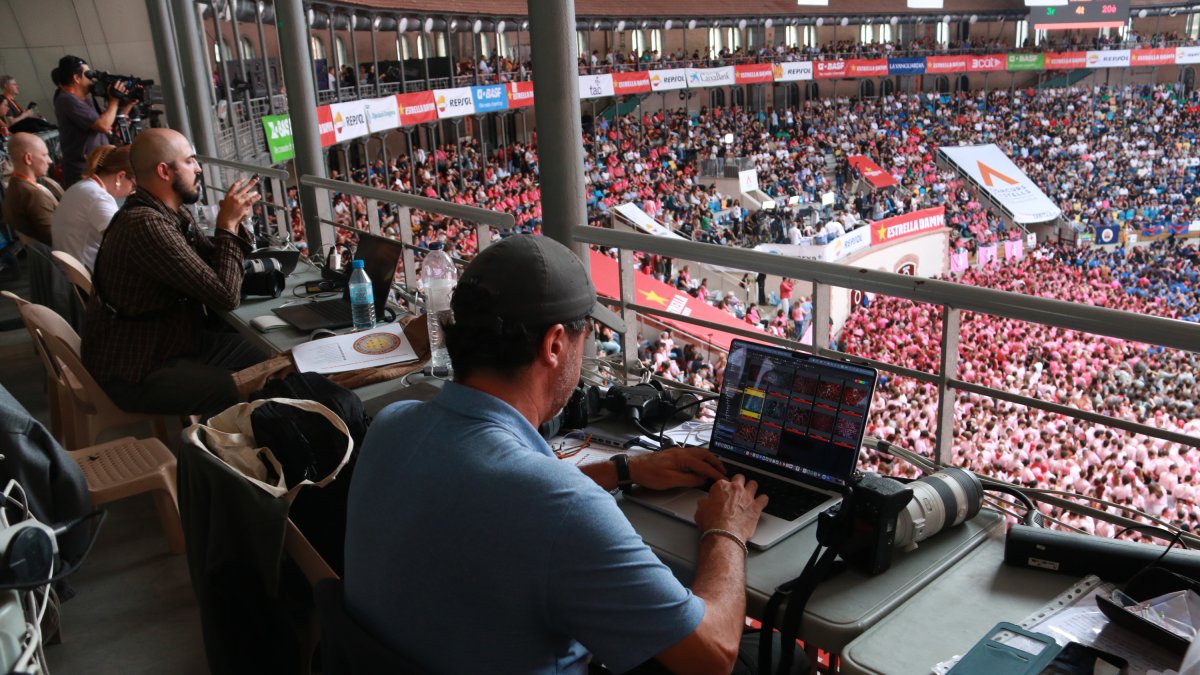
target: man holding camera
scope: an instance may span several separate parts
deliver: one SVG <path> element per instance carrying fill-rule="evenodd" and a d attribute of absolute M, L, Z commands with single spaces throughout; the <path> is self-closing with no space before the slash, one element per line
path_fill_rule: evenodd
<path fill-rule="evenodd" d="M 345 586 L 347 610 L 373 633 L 424 670 L 448 673 L 506 672 L 586 674 L 601 661 L 613 672 L 689 673 L 753 672 L 739 654 L 744 624 L 746 540 L 752 536 L 767 499 L 741 476 L 727 478 L 719 458 L 701 448 L 679 448 L 577 467 L 557 458 L 536 428 L 561 410 L 578 382 L 592 317 L 610 323 L 616 318 L 599 304 L 587 272 L 571 250 L 543 236 L 515 235 L 488 247 L 469 264 L 452 297 L 454 323 L 445 329 L 455 377 L 432 402 L 397 402 L 377 415 L 364 442 L 350 490 L 347 519 Z M 651 490 L 700 485 L 715 482 L 696 512 L 698 557 L 692 588 L 685 588 L 644 543 L 608 492 L 635 483 Z"/>
<path fill-rule="evenodd" d="M 118 406 L 126 411 L 165 414 L 215 414 L 240 400 L 232 373 L 259 362 L 263 356 L 237 334 L 205 329 L 206 307 L 222 310 L 236 309 L 240 301 L 244 256 L 251 248 L 250 237 L 239 224 L 261 197 L 254 189 L 255 181 L 235 181 L 220 204 L 214 238 L 203 235 L 185 206 L 199 201 L 201 170 L 190 142 L 176 131 L 150 128 L 137 136 L 131 145 L 130 158 L 138 187 L 108 225 L 94 263 L 93 290 L 84 319 L 81 352 L 85 366 Z"/>
<path fill-rule="evenodd" d="M 94 83 L 88 76 L 90 65 L 78 56 L 67 55 L 61 58 L 58 67 L 52 72 L 52 79 L 58 88 L 54 96 L 54 105 L 60 133 L 60 139 L 63 156 L 63 187 L 68 188 L 80 179 L 86 168 L 86 157 L 98 146 L 109 143 L 114 124 L 119 116 L 126 116 L 137 100 L 131 98 L 123 102 L 125 91 L 124 83 L 118 83 L 109 91 L 97 93 L 107 96 L 107 105 L 103 112 L 99 111 L 90 98 Z"/>

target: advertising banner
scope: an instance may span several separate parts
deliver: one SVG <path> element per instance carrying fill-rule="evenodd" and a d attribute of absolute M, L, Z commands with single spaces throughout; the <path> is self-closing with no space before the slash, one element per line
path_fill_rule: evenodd
<path fill-rule="evenodd" d="M 401 124 L 405 126 L 411 126 L 423 123 L 436 121 L 438 117 L 433 91 L 426 91 L 403 94 L 397 94 L 396 98 L 400 109 L 400 116 Z"/>
<path fill-rule="evenodd" d="M 887 62 L 888 75 L 923 75 L 926 71 L 926 62 L 924 57 L 907 57 L 905 58 L 889 58 Z"/>
<path fill-rule="evenodd" d="M 736 83 L 735 72 L 732 66 L 715 68 L 687 68 L 687 83 L 689 88 L 699 88 L 732 85 Z"/>
<path fill-rule="evenodd" d="M 810 61 L 803 61 L 799 62 L 783 62 L 774 64 L 772 68 L 775 81 L 780 82 L 805 81 L 813 79 L 813 63 Z"/>
<path fill-rule="evenodd" d="M 944 206 L 925 209 L 873 222 L 869 227 L 872 246 L 891 242 L 900 239 L 940 229 L 945 227 Z"/>
<path fill-rule="evenodd" d="M 532 81 L 509 82 L 506 88 L 508 99 L 508 109 L 514 109 L 531 106 L 534 102 L 534 86 Z"/>
<path fill-rule="evenodd" d="M 613 76 L 610 74 L 596 74 L 592 75 L 579 75 L 579 92 L 581 99 L 585 100 L 589 99 L 605 97 L 610 97 L 614 95 L 614 87 Z"/>
<path fill-rule="evenodd" d="M 1024 248 L 1023 243 L 1019 240 L 1008 240 L 1003 242 L 1006 260 L 1013 261 L 1020 261 L 1024 256 Z"/>
<path fill-rule="evenodd" d="M 373 133 L 394 129 L 400 126 L 399 111 L 398 105 L 394 95 L 381 98 L 366 100 L 368 130 Z"/>
<path fill-rule="evenodd" d="M 827 262 L 833 262 L 843 259 L 856 252 L 869 248 L 872 239 L 869 227 L 861 227 L 824 244 L 802 244 L 798 245 L 784 244 L 760 244 L 755 246 L 754 250 L 763 252 L 808 260 L 815 260 Z"/>
<path fill-rule="evenodd" d="M 264 133 L 271 161 L 276 164 L 294 158 L 295 151 L 290 117 L 286 114 L 272 116 L 266 116 L 262 118 Z"/>
<path fill-rule="evenodd" d="M 475 113 L 475 105 L 471 87 L 462 87 L 451 89 L 441 89 L 433 91 L 438 119 L 446 119 L 467 116 Z"/>
<path fill-rule="evenodd" d="M 675 239 L 684 239 L 669 228 L 650 216 L 634 203 L 628 202 L 617 206 L 613 209 L 639 230 L 647 234 Z"/>
<path fill-rule="evenodd" d="M 850 77 L 884 77 L 888 75 L 889 69 L 889 63 L 887 59 L 856 59 L 847 61 L 847 72 Z"/>
<path fill-rule="evenodd" d="M 330 104 L 334 133 L 336 142 L 341 142 L 365 136 L 370 132 L 367 123 L 366 105 L 364 101 L 356 101 L 352 102 Z"/>
<path fill-rule="evenodd" d="M 1049 53 L 1044 54 L 1044 66 L 1046 70 L 1064 70 L 1085 68 L 1087 65 L 1087 52 L 1079 51 L 1077 52 Z"/>
<path fill-rule="evenodd" d="M 967 70 L 971 72 L 988 72 L 1005 71 L 1007 63 L 1006 54 L 1001 53 L 967 57 Z"/>
<path fill-rule="evenodd" d="M 645 93 L 652 91 L 649 78 L 649 74 L 646 70 L 636 72 L 620 72 L 612 74 L 613 90 L 616 95 L 623 95 Z"/>
<path fill-rule="evenodd" d="M 1007 71 L 1035 71 L 1044 69 L 1044 56 L 1040 53 L 1033 54 L 1029 53 L 1009 53 L 1006 55 Z"/>
<path fill-rule="evenodd" d="M 1113 244 L 1117 243 L 1119 239 L 1119 225 L 1115 223 L 1097 225 L 1093 227 L 1096 243 L 1104 245 Z"/>
<path fill-rule="evenodd" d="M 977 262 L 980 267 L 985 267 L 991 264 L 997 260 L 997 244 L 992 244 L 982 245 L 978 248 L 977 255 Z"/>
<path fill-rule="evenodd" d="M 652 91 L 665 91 L 683 89 L 687 87 L 687 73 L 686 69 L 675 69 L 655 70 L 649 71 L 650 86 Z"/>
<path fill-rule="evenodd" d="M 950 271 L 956 274 L 960 274 L 966 270 L 969 264 L 968 253 L 965 249 L 959 249 L 950 254 Z"/>
<path fill-rule="evenodd" d="M 929 74 L 966 72 L 967 68 L 967 56 L 955 55 L 953 56 L 934 56 L 926 57 L 925 73 Z"/>
<path fill-rule="evenodd" d="M 843 78 L 847 76 L 848 67 L 847 62 L 838 60 L 839 61 L 820 61 L 814 62 L 815 67 L 814 76 L 817 79 L 824 79 Z"/>
<path fill-rule="evenodd" d="M 1010 211 L 1015 222 L 1022 224 L 1045 222 L 1059 217 L 1061 209 L 1011 161 L 1000 148 L 993 144 L 953 147 L 945 146 L 940 149 L 964 173 L 969 176 L 994 199 Z"/>
<path fill-rule="evenodd" d="M 737 84 L 768 83 L 774 80 L 772 64 L 766 63 L 761 63 L 759 64 L 740 64 L 735 66 L 735 80 Z"/>
<path fill-rule="evenodd" d="M 336 137 L 334 133 L 334 129 L 332 113 L 328 105 L 318 106 L 316 111 L 321 147 L 328 147 L 336 144 Z"/>
<path fill-rule="evenodd" d="M 740 191 L 744 193 L 753 191 L 759 189 L 758 175 L 757 170 L 753 169 L 738 171 L 739 185 Z"/>
<path fill-rule="evenodd" d="M 1177 47 L 1175 50 L 1175 64 L 1195 64 L 1200 63 L 1200 46 L 1192 46 L 1188 47 Z"/>
<path fill-rule="evenodd" d="M 1131 63 L 1131 51 L 1126 49 L 1117 50 L 1091 51 L 1087 52 L 1087 68 L 1106 68 L 1129 67 Z"/>
<path fill-rule="evenodd" d="M 1175 65 L 1176 48 L 1154 48 L 1152 49 L 1138 49 L 1132 50 L 1132 66 L 1152 66 Z"/>
<path fill-rule="evenodd" d="M 475 86 L 471 88 L 474 101 L 475 114 L 491 112 L 503 111 L 509 108 L 505 85 L 487 85 L 485 86 Z"/>
<path fill-rule="evenodd" d="M 867 156 L 860 155 L 848 156 L 847 161 L 860 172 L 869 183 L 876 188 L 880 189 L 897 185 L 898 181 Z"/>

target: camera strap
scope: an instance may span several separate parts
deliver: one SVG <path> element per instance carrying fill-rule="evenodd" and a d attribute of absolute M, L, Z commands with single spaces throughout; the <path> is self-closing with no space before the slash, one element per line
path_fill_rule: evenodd
<path fill-rule="evenodd" d="M 833 530 L 838 533 L 827 541 L 819 541 L 803 571 L 796 577 L 778 586 L 768 601 L 763 613 L 759 646 L 758 675 L 772 675 L 772 656 L 773 632 L 782 607 L 782 621 L 779 627 L 781 648 L 778 667 L 773 671 L 778 675 L 791 675 L 800 624 L 808 601 L 819 584 L 832 575 L 835 562 L 850 528 L 852 509 L 849 503 L 853 493 L 849 492 L 845 496 L 836 516 L 841 523 Z"/>

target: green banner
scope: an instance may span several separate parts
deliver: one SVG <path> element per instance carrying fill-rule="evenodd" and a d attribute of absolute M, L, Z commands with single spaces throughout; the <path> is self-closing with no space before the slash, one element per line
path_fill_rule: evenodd
<path fill-rule="evenodd" d="M 295 152 L 290 117 L 286 114 L 272 116 L 267 116 L 262 118 L 264 133 L 272 162 L 277 164 L 294 158 Z"/>
<path fill-rule="evenodd" d="M 1044 70 L 1044 55 L 1041 53 L 1034 54 L 1028 53 L 1007 53 L 1007 71 L 1019 71 Z"/>

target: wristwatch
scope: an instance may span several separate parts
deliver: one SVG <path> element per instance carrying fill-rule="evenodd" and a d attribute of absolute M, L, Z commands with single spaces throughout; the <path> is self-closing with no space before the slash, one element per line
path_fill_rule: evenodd
<path fill-rule="evenodd" d="M 617 489 L 621 491 L 626 491 L 632 488 L 634 484 L 631 478 L 628 456 L 625 454 L 618 454 L 613 456 L 610 460 L 616 466 L 617 484 Z"/>

